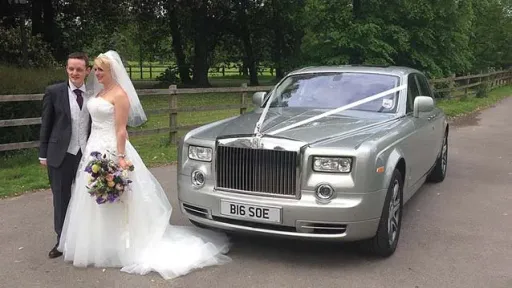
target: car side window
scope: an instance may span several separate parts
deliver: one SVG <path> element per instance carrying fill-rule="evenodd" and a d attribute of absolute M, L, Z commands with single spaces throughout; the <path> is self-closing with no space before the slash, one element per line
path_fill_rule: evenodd
<path fill-rule="evenodd" d="M 426 96 L 433 97 L 431 88 L 425 76 L 421 75 L 416 75 L 417 79 L 420 86 L 421 87 L 419 87 L 421 91 L 420 92 L 422 96 Z"/>
<path fill-rule="evenodd" d="M 415 74 L 410 74 L 408 77 L 408 91 L 406 113 L 410 113 L 413 112 L 415 98 L 420 95 L 420 94 L 416 80 L 416 78 Z"/>

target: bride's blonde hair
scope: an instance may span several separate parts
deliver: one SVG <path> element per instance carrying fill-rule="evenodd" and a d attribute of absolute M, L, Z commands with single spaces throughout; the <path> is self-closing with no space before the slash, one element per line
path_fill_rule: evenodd
<path fill-rule="evenodd" d="M 105 71 L 111 71 L 111 67 L 110 60 L 106 57 L 108 56 L 98 56 L 96 59 L 95 57 L 94 64 L 97 66 L 101 68 Z"/>

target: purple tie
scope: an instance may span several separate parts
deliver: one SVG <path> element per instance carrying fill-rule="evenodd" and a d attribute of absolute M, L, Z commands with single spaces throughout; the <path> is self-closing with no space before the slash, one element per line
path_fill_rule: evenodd
<path fill-rule="evenodd" d="M 74 92 L 77 96 L 76 101 L 77 99 L 78 106 L 79 104 L 80 109 L 82 109 L 83 102 L 82 91 L 79 89 L 75 89 Z"/>

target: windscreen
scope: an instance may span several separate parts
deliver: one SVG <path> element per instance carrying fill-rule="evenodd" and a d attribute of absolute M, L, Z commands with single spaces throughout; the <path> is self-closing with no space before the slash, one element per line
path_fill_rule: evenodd
<path fill-rule="evenodd" d="M 330 72 L 328 73 L 320 73 L 293 75 L 286 78 L 274 91 L 275 95 L 270 107 L 292 107 L 326 109 L 334 109 L 363 99 L 385 91 L 397 87 L 399 83 L 399 77 L 385 74 L 354 72 Z M 390 113 L 396 112 L 398 100 L 398 92 L 393 92 L 388 96 L 351 108 L 351 110 L 359 110 L 375 112 Z"/>

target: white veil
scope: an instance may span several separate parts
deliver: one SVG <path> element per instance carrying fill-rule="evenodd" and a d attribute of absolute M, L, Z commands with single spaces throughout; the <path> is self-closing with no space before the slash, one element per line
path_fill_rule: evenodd
<path fill-rule="evenodd" d="M 119 55 L 116 51 L 109 50 L 107 53 L 102 53 L 97 57 L 105 57 L 109 60 L 111 68 L 111 73 L 114 80 L 123 88 L 127 95 L 130 103 L 130 109 L 127 122 L 128 126 L 135 127 L 140 125 L 147 121 L 147 118 L 144 111 L 132 82 L 125 68 Z M 99 83 L 92 70 L 87 79 L 86 90 L 88 95 L 94 97 L 103 89 L 103 85 Z"/>

